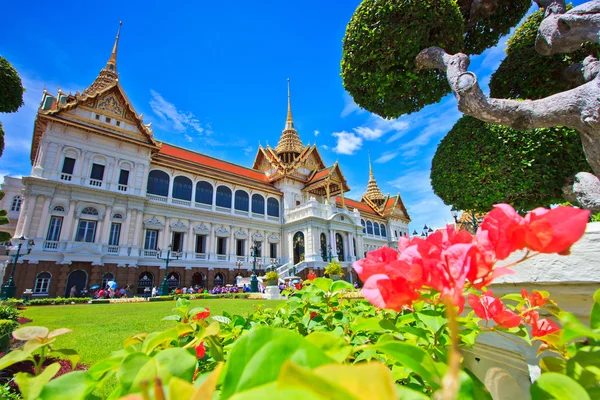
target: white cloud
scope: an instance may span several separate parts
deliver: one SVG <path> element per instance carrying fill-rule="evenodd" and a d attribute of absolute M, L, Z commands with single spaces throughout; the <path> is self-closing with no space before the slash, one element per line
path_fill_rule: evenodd
<path fill-rule="evenodd" d="M 360 108 L 354 101 L 352 97 L 346 92 L 344 94 L 344 102 L 345 104 L 343 109 L 341 115 L 342 118 L 346 117 L 354 113 L 359 114 L 366 112 L 365 110 Z"/>
<path fill-rule="evenodd" d="M 320 133 L 320 131 L 318 130 L 314 130 L 314 133 L 315 137 L 319 135 Z"/>
<path fill-rule="evenodd" d="M 179 110 L 177 108 L 174 104 L 164 99 L 161 94 L 153 90 L 150 90 L 152 97 L 149 104 L 154 113 L 165 122 L 170 124 L 175 131 L 181 132 L 185 132 L 191 129 L 200 135 L 205 132 L 205 130 L 200 121 L 195 117 L 193 113 Z"/>
<path fill-rule="evenodd" d="M 325 150 L 329 150 L 329 146 L 325 145 L 321 145 L 321 148 Z"/>
<path fill-rule="evenodd" d="M 384 154 L 375 160 L 375 163 L 386 163 L 397 157 L 399 153 L 397 152 L 385 152 Z"/>
<path fill-rule="evenodd" d="M 193 138 L 189 135 L 188 134 L 184 134 L 184 137 L 186 141 L 190 143 L 193 142 Z"/>
<path fill-rule="evenodd" d="M 250 156 L 253 152 L 253 146 L 248 146 L 244 148 L 243 147 L 243 151 L 246 156 Z"/>
<path fill-rule="evenodd" d="M 363 126 L 352 129 L 355 131 L 353 132 L 355 132 L 366 140 L 374 140 L 379 138 L 385 133 L 384 131 L 380 129 Z"/>
<path fill-rule="evenodd" d="M 333 150 L 335 152 L 339 154 L 352 155 L 361 148 L 363 141 L 361 137 L 357 136 L 353 133 L 343 131 L 339 132 L 335 132 L 331 135 L 337 138 L 337 143 Z"/>

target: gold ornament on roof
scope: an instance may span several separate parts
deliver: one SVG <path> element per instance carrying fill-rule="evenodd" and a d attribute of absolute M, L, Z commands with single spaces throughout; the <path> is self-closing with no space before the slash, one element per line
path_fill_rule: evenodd
<path fill-rule="evenodd" d="M 118 30 L 111 54 L 104 69 L 102 69 L 97 77 L 90 87 L 86 88 L 83 92 L 84 95 L 89 95 L 100 91 L 117 83 L 118 82 L 117 65 L 117 55 L 118 45 L 122 23 L 120 20 Z"/>
<path fill-rule="evenodd" d="M 369 153 L 369 166 L 370 174 L 367 189 L 364 196 L 373 202 L 379 205 L 384 201 L 385 197 L 379 188 L 374 176 L 371 163 L 370 156 L 370 151 Z"/>
<path fill-rule="evenodd" d="M 290 88 L 290 80 L 288 77 L 288 109 L 285 127 L 283 131 L 278 144 L 275 149 L 278 155 L 284 155 L 284 161 L 291 162 L 297 154 L 301 153 L 304 147 L 294 126 L 291 109 Z"/>

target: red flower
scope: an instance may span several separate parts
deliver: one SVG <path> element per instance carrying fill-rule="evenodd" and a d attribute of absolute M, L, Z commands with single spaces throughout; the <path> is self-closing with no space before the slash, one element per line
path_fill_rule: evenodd
<path fill-rule="evenodd" d="M 476 315 L 485 320 L 493 319 L 497 324 L 505 328 L 511 328 L 519 326 L 521 323 L 521 318 L 510 310 L 508 310 L 499 298 L 494 298 L 492 292 L 488 291 L 479 296 L 472 294 L 468 294 L 468 303 L 473 309 Z"/>
<path fill-rule="evenodd" d="M 316 277 L 317 279 L 317 277 L 316 273 L 312 272 L 309 272 L 307 276 L 307 280 L 311 280 L 311 281 L 315 279 Z"/>
<path fill-rule="evenodd" d="M 319 313 L 312 311 L 314 312 L 310 312 L 310 317 L 309 319 L 311 320 L 320 314 L 317 314 Z"/>
<path fill-rule="evenodd" d="M 561 206 L 551 210 L 540 208 L 534 210 L 526 215 L 525 220 L 527 224 L 527 230 L 525 238 L 526 244 L 529 249 L 543 253 L 550 253 L 569 254 L 570 248 L 584 234 L 589 218 L 590 211 L 569 207 Z"/>
<path fill-rule="evenodd" d="M 206 311 L 200 312 L 196 314 L 192 317 L 192 320 L 199 320 L 207 318 L 210 314 L 209 308 L 205 308 Z"/>
<path fill-rule="evenodd" d="M 200 359 L 204 357 L 206 353 L 206 350 L 204 346 L 204 342 L 200 342 L 200 344 L 199 345 L 195 347 L 196 355 L 197 359 Z"/>
<path fill-rule="evenodd" d="M 535 324 L 532 327 L 532 337 L 540 337 L 548 335 L 560 330 L 560 327 L 553 321 L 549 319 L 544 319 L 540 320 L 537 320 Z"/>
<path fill-rule="evenodd" d="M 495 267 L 496 257 L 494 247 L 489 238 L 489 231 L 478 230 L 476 237 L 476 245 L 472 247 L 469 253 L 471 259 L 467 277 L 474 287 L 480 289 L 491 284 L 496 277 L 516 272 L 509 268 L 499 267 Z"/>
<path fill-rule="evenodd" d="M 486 215 L 481 225 L 481 230 L 488 232 L 488 238 L 491 247 L 494 251 L 496 260 L 505 260 L 512 252 L 525 248 L 525 224 L 524 220 L 509 204 L 499 204 L 494 206 L 494 209 Z"/>
<path fill-rule="evenodd" d="M 546 303 L 546 299 L 547 298 L 543 297 L 542 293 L 536 290 L 533 290 L 531 296 L 525 289 L 521 289 L 521 294 L 524 299 L 528 300 L 532 308 L 533 307 L 537 307 L 542 306 Z"/>

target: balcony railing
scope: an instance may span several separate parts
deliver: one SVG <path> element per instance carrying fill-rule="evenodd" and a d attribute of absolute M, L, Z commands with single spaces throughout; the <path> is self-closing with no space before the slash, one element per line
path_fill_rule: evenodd
<path fill-rule="evenodd" d="M 60 178 L 61 180 L 66 181 L 72 181 L 73 174 L 72 176 L 72 174 L 62 173 L 61 172 Z"/>
<path fill-rule="evenodd" d="M 101 180 L 94 179 L 90 179 L 89 181 L 89 185 L 91 186 L 98 187 L 102 187 L 102 185 L 103 181 Z"/>
<path fill-rule="evenodd" d="M 187 200 L 183 200 L 174 198 L 172 200 L 172 204 L 182 205 L 185 206 L 189 206 L 191 205 L 191 201 Z"/>
<path fill-rule="evenodd" d="M 119 246 L 110 246 L 110 244 L 107 248 L 107 253 L 110 254 L 119 254 Z"/>
<path fill-rule="evenodd" d="M 117 186 L 118 190 L 118 191 L 125 192 L 129 189 L 128 188 L 127 185 L 124 185 L 120 184 Z"/>
<path fill-rule="evenodd" d="M 168 198 L 163 196 L 148 194 L 147 197 L 149 200 L 157 202 L 166 203 Z"/>
<path fill-rule="evenodd" d="M 146 249 L 144 250 L 143 251 L 143 256 L 146 257 L 157 257 L 157 256 L 159 252 L 156 250 L 150 250 Z"/>
<path fill-rule="evenodd" d="M 210 210 L 212 209 L 212 205 L 208 204 L 201 203 L 195 202 L 195 204 L 194 204 L 196 208 L 200 208 Z"/>
<path fill-rule="evenodd" d="M 226 255 L 217 254 L 217 261 L 227 261 L 228 256 Z"/>
<path fill-rule="evenodd" d="M 199 260 L 205 260 L 207 259 L 207 255 L 204 253 L 195 253 L 195 258 Z"/>
<path fill-rule="evenodd" d="M 49 241 L 47 239 L 44 243 L 43 247 L 44 251 L 58 251 L 59 241 Z"/>

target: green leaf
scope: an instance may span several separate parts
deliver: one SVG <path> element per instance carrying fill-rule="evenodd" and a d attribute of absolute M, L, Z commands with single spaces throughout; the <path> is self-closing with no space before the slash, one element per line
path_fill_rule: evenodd
<path fill-rule="evenodd" d="M 15 330 L 13 333 L 13 337 L 18 340 L 23 340 L 23 341 L 40 338 L 41 339 L 45 339 L 48 335 L 49 331 L 47 327 L 32 326 L 28 326 Z"/>
<path fill-rule="evenodd" d="M 312 282 L 311 286 L 313 286 L 325 292 L 329 291 L 332 285 L 333 281 L 330 279 L 320 277 L 322 278 L 315 278 Z"/>
<path fill-rule="evenodd" d="M 171 320 L 176 321 L 181 321 L 182 317 L 178 315 L 169 315 L 162 318 L 163 321 L 167 321 Z"/>
<path fill-rule="evenodd" d="M 352 347 L 347 345 L 345 341 L 331 332 L 313 332 L 305 338 L 310 342 L 325 352 L 330 357 L 339 363 L 343 363 L 351 353 L 353 349 Z"/>
<path fill-rule="evenodd" d="M 132 385 L 138 373 L 151 358 L 147 355 L 141 352 L 137 352 L 129 355 L 124 358 L 119 367 L 116 374 L 117 379 L 122 387 L 128 391 Z"/>
<path fill-rule="evenodd" d="M 18 385 L 24 399 L 27 400 L 37 400 L 43 388 L 56 374 L 60 369 L 60 363 L 56 362 L 46 367 L 39 375 L 35 376 L 28 373 L 19 372 L 15 376 L 15 381 Z"/>
<path fill-rule="evenodd" d="M 266 327 L 260 327 L 253 329 L 236 341 L 230 351 L 226 370 L 223 380 L 223 389 L 221 395 L 221 399 L 228 399 L 236 393 L 251 389 L 276 380 L 283 364 L 289 360 L 303 367 L 314 368 L 324 364 L 334 362 L 326 354 L 304 338 L 286 329 L 277 329 Z"/>
<path fill-rule="evenodd" d="M 72 330 L 71 329 L 63 328 L 59 328 L 49 333 L 47 337 L 49 339 L 53 338 L 72 332 Z"/>
<path fill-rule="evenodd" d="M 155 332 L 148 335 L 144 341 L 142 347 L 142 351 L 149 355 L 157 347 L 161 345 L 170 343 L 178 339 L 179 335 L 176 327 L 168 330 L 160 332 Z"/>
<path fill-rule="evenodd" d="M 418 347 L 406 343 L 398 342 L 387 342 L 374 345 L 373 347 L 420 375 L 424 379 L 435 389 L 439 389 L 441 382 L 441 378 L 444 374 L 445 365 L 435 362 L 426 351 Z"/>
<path fill-rule="evenodd" d="M 168 383 L 172 376 L 191 382 L 193 377 L 196 366 L 196 357 L 188 350 L 181 348 L 171 348 L 159 352 L 154 358 L 157 364 L 158 374 L 161 378 L 164 384 Z"/>
<path fill-rule="evenodd" d="M 107 372 L 112 370 L 116 371 L 119 366 L 125 357 L 121 356 L 111 356 L 111 357 L 103 359 L 90 367 L 88 374 L 90 378 L 97 381 L 104 377 Z"/>
<path fill-rule="evenodd" d="M 574 379 L 584 387 L 587 388 L 597 386 L 600 381 L 600 347 L 596 346 L 587 346 L 578 350 L 576 355 L 566 361 L 566 375 Z"/>
<path fill-rule="evenodd" d="M 398 384 L 396 387 L 397 399 L 408 400 L 430 400 L 431 398 L 425 394 Z"/>
<path fill-rule="evenodd" d="M 491 395 L 485 386 L 483 382 L 470 370 L 465 368 L 461 373 L 460 378 L 461 382 L 461 386 L 459 390 L 459 394 L 458 398 L 471 398 L 479 400 L 493 400 Z"/>
<path fill-rule="evenodd" d="M 584 325 L 573 315 L 569 313 L 564 312 L 560 314 L 560 319 L 563 326 L 561 332 L 561 339 L 562 343 L 566 343 L 572 340 L 580 338 L 592 338 L 598 340 L 600 339 L 600 333 L 595 332 L 591 329 Z"/>
<path fill-rule="evenodd" d="M 224 316 L 211 316 L 212 319 L 219 322 L 227 325 L 231 323 L 231 319 L 228 318 Z"/>
<path fill-rule="evenodd" d="M 594 293 L 593 297 L 594 301 L 591 312 L 590 317 L 590 327 L 593 329 L 600 329 L 600 289 L 599 289 Z"/>
<path fill-rule="evenodd" d="M 95 382 L 91 380 L 85 371 L 75 371 L 64 375 L 63 375 L 51 381 L 45 385 L 39 398 L 41 400 L 62 400 L 66 399 L 73 400 L 81 400 L 86 399 L 89 394 L 92 393 L 96 386 Z"/>
<path fill-rule="evenodd" d="M 355 290 L 354 286 L 350 283 L 346 281 L 342 280 L 337 280 L 339 281 L 334 281 L 330 288 L 330 292 L 333 294 L 343 290 Z"/>
<path fill-rule="evenodd" d="M 552 356 L 545 356 L 540 361 L 540 366 L 543 372 L 551 372 L 564 373 L 566 365 L 566 363 L 564 359 Z"/>
<path fill-rule="evenodd" d="M 27 351 L 19 350 L 13 350 L 1 358 L 0 359 L 0 371 L 16 363 L 27 360 L 31 358 L 31 353 Z"/>
<path fill-rule="evenodd" d="M 419 319 L 428 327 L 435 333 L 443 326 L 446 324 L 447 320 L 440 312 L 433 310 L 424 310 L 418 313 L 415 313 L 417 318 Z"/>
<path fill-rule="evenodd" d="M 553 372 L 548 372 L 541 375 L 536 382 L 532 385 L 530 390 L 533 400 L 552 398 L 562 400 L 591 400 L 585 389 L 574 380 L 565 375 Z"/>

